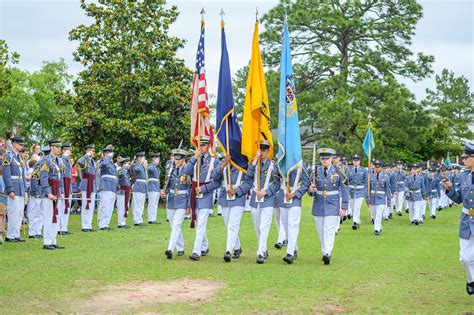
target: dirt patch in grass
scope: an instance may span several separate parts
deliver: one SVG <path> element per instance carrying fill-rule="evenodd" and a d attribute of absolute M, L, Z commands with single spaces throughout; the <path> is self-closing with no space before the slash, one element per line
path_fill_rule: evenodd
<path fill-rule="evenodd" d="M 74 300 L 70 305 L 75 313 L 127 313 L 139 307 L 167 303 L 192 303 L 207 302 L 213 300 L 216 296 L 217 291 L 225 286 L 225 284 L 209 280 L 191 279 L 178 279 L 170 281 L 159 281 L 135 283 L 128 283 L 120 285 L 109 285 L 102 288 L 98 293 L 91 297 L 86 299 Z"/>
<path fill-rule="evenodd" d="M 334 305 L 313 305 L 313 311 L 320 314 L 331 314 L 348 313 L 352 310 L 346 307 Z"/>

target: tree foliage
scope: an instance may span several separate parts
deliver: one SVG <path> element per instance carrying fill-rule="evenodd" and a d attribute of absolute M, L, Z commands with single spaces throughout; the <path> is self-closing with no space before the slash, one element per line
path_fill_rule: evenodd
<path fill-rule="evenodd" d="M 12 87 L 13 83 L 12 84 L 11 69 L 9 64 L 14 64 L 18 63 L 19 58 L 19 54 L 15 52 L 10 52 L 8 45 L 4 39 L 0 39 L 0 100 L 9 93 Z"/>

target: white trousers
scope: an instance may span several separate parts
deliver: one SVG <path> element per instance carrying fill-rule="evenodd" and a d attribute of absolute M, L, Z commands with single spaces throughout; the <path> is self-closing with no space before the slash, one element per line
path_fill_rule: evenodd
<path fill-rule="evenodd" d="M 213 209 L 207 208 L 203 208 L 201 209 L 196 209 L 197 214 L 196 225 L 196 235 L 194 244 L 193 253 L 197 254 L 200 256 L 202 251 L 206 251 L 208 248 L 208 242 L 206 234 L 207 223 L 208 221 L 209 215 Z"/>
<path fill-rule="evenodd" d="M 159 199 L 159 192 L 157 191 L 149 191 L 147 195 L 148 197 L 148 222 L 156 222 L 157 220 L 157 211 Z"/>
<path fill-rule="evenodd" d="M 350 199 L 349 206 L 350 210 L 351 208 L 352 210 L 353 223 L 360 224 L 361 222 L 360 215 L 361 209 L 364 199 L 363 197 L 359 197 L 361 198 Z"/>
<path fill-rule="evenodd" d="M 294 252 L 298 249 L 297 244 L 299 231 L 299 227 L 301 218 L 301 207 L 295 207 L 297 206 L 289 208 L 281 207 L 280 212 L 281 219 L 283 223 L 283 227 L 288 238 L 287 250 L 287 254 L 294 255 Z"/>
<path fill-rule="evenodd" d="M 29 236 L 42 235 L 43 221 L 43 216 L 41 206 L 41 199 L 36 197 L 30 197 L 29 202 L 28 200 L 27 210 L 29 221 L 28 220 L 29 226 Z"/>
<path fill-rule="evenodd" d="M 252 211 L 250 205 L 250 197 L 248 196 L 246 196 L 246 200 L 245 205 L 244 212 L 250 212 Z"/>
<path fill-rule="evenodd" d="M 420 221 L 423 221 L 423 216 L 427 215 L 426 214 L 427 202 L 425 199 L 422 199 L 420 209 Z"/>
<path fill-rule="evenodd" d="M 7 230 L 6 237 L 10 239 L 20 238 L 22 220 L 23 218 L 24 207 L 24 203 L 25 197 L 23 196 L 15 196 L 15 199 L 13 200 L 9 197 L 7 197 L 7 205 L 8 225 Z"/>
<path fill-rule="evenodd" d="M 383 215 L 383 219 L 388 219 L 389 216 L 392 212 L 392 208 L 387 206 L 386 204 L 384 207 L 382 217 Z"/>
<path fill-rule="evenodd" d="M 274 207 L 274 213 L 275 223 L 277 230 L 277 235 L 278 233 L 277 239 L 277 243 L 283 244 L 284 241 L 287 240 L 287 235 L 283 226 L 283 223 L 281 219 L 281 213 L 280 208 L 276 207 Z"/>
<path fill-rule="evenodd" d="M 132 198 L 133 208 L 133 216 L 134 224 L 139 224 L 143 223 L 143 218 L 144 206 L 146 198 L 146 193 L 137 192 L 133 192 Z"/>
<path fill-rule="evenodd" d="M 68 231 L 68 224 L 69 220 L 70 208 L 68 209 L 67 214 L 63 213 L 65 212 L 65 207 L 66 207 L 65 203 L 64 194 L 59 197 L 62 198 L 58 201 L 59 221 L 59 231 L 66 232 Z M 71 208 L 72 203 L 71 196 L 69 196 L 69 205 Z"/>
<path fill-rule="evenodd" d="M 100 193 L 101 206 L 99 212 L 99 228 L 104 228 L 109 227 L 110 222 L 112 217 L 114 207 L 116 198 L 116 192 L 102 190 Z"/>
<path fill-rule="evenodd" d="M 422 202 L 420 201 L 411 201 L 407 200 L 407 203 L 409 211 L 410 221 L 412 222 L 416 220 L 416 221 L 420 221 L 422 220 L 421 213 Z"/>
<path fill-rule="evenodd" d="M 256 232 L 258 244 L 257 255 L 263 256 L 267 249 L 267 242 L 273 215 L 274 208 L 270 207 L 260 208 L 260 204 L 258 204 L 256 209 L 252 207 L 252 217 L 254 225 Z"/>
<path fill-rule="evenodd" d="M 460 238 L 460 260 L 463 264 L 467 274 L 467 282 L 474 282 L 474 235 L 471 235 L 470 239 L 468 240 Z"/>
<path fill-rule="evenodd" d="M 126 225 L 125 210 L 125 195 L 117 195 L 117 200 L 116 202 L 118 214 L 118 226 L 122 226 Z"/>
<path fill-rule="evenodd" d="M 432 216 L 436 216 L 436 214 L 438 206 L 438 198 L 433 198 L 429 201 L 430 215 Z"/>
<path fill-rule="evenodd" d="M 167 218 L 169 222 L 171 228 L 171 232 L 168 246 L 168 250 L 174 251 L 175 247 L 177 251 L 184 251 L 184 241 L 181 226 L 185 216 L 185 209 L 167 209 Z"/>
<path fill-rule="evenodd" d="M 55 245 L 57 244 L 56 240 L 57 234 L 59 230 L 59 219 L 57 216 L 57 223 L 53 223 L 53 212 L 54 214 L 53 205 L 53 201 L 46 198 L 41 198 L 41 202 L 43 213 L 43 245 Z"/>
<path fill-rule="evenodd" d="M 370 205 L 371 211 L 373 214 L 374 212 L 374 231 L 381 231 L 382 229 L 382 219 L 387 207 L 385 204 L 380 204 L 382 205 Z"/>
<path fill-rule="evenodd" d="M 81 199 L 82 197 L 81 206 L 81 211 L 82 229 L 92 229 L 92 222 L 94 213 L 95 201 L 95 194 L 96 193 L 92 192 L 90 197 L 91 199 L 89 203 L 89 207 L 88 211 L 86 208 L 87 198 L 86 194 L 87 195 L 86 191 L 81 191 Z"/>
<path fill-rule="evenodd" d="M 323 255 L 331 256 L 335 241 L 335 236 L 340 220 L 340 216 L 314 216 L 317 232 L 320 240 L 321 246 L 321 251 Z"/>
<path fill-rule="evenodd" d="M 400 191 L 399 193 L 398 191 L 394 198 L 396 210 L 397 213 L 401 213 L 403 211 L 403 207 L 405 199 L 405 195 L 403 191 Z"/>
<path fill-rule="evenodd" d="M 226 251 L 231 252 L 234 250 L 240 249 L 241 245 L 239 237 L 240 224 L 244 208 L 245 207 L 235 206 L 233 207 L 221 207 L 222 212 L 222 216 L 227 230 L 227 234 Z"/>

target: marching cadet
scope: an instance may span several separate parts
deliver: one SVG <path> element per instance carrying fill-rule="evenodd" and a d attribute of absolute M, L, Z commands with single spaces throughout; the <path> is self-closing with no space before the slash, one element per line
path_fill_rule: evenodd
<path fill-rule="evenodd" d="M 412 224 L 419 225 L 422 220 L 421 214 L 422 208 L 422 203 L 423 197 L 422 193 L 426 190 L 424 186 L 425 185 L 424 178 L 419 175 L 420 164 L 414 162 L 411 166 L 411 174 L 405 177 L 405 196 L 407 203 L 409 211 L 410 221 Z"/>
<path fill-rule="evenodd" d="M 148 166 L 147 170 L 148 176 L 147 190 L 148 204 L 148 224 L 158 224 L 157 219 L 157 211 L 160 195 L 160 184 L 159 180 L 160 174 L 159 164 L 160 160 L 160 153 L 154 153 L 149 156 L 152 158 L 152 163 Z"/>
<path fill-rule="evenodd" d="M 225 262 L 230 262 L 232 258 L 236 259 L 240 258 L 242 251 L 239 234 L 241 220 L 245 205 L 247 192 L 252 188 L 252 181 L 245 180 L 245 174 L 243 170 L 236 167 L 230 163 L 231 159 L 229 154 L 222 161 L 219 167 L 214 170 L 213 176 L 213 180 L 220 183 L 222 188 L 220 191 L 217 202 L 221 206 L 223 219 L 227 230 L 226 250 L 223 258 Z"/>
<path fill-rule="evenodd" d="M 390 195 L 390 200 L 387 204 L 382 216 L 383 220 L 388 221 L 389 219 L 393 219 L 392 207 L 391 206 L 393 201 L 391 196 Z M 391 165 L 388 163 L 384 163 L 382 164 L 383 170 L 383 172 L 387 177 L 389 181 L 389 185 L 390 184 L 392 180 Z"/>
<path fill-rule="evenodd" d="M 427 201 L 432 198 L 431 197 L 431 192 L 428 177 L 426 164 L 422 164 L 424 165 L 420 165 L 419 174 L 422 178 L 424 183 L 424 189 L 422 193 L 423 198 L 421 204 L 421 217 L 422 219 L 420 223 L 423 223 L 425 218 L 427 205 Z"/>
<path fill-rule="evenodd" d="M 250 204 L 252 211 L 252 217 L 256 232 L 258 244 L 257 257 L 256 263 L 263 264 L 268 257 L 267 242 L 273 215 L 274 207 L 274 198 L 280 186 L 280 181 L 277 167 L 274 162 L 268 159 L 270 144 L 267 140 L 261 140 L 259 144 L 259 148 L 252 162 L 249 166 L 246 176 L 246 180 L 253 181 L 253 186 L 251 191 Z M 261 161 L 258 170 L 260 174 L 256 176 L 257 171 L 256 169 L 259 161 Z"/>
<path fill-rule="evenodd" d="M 336 167 L 332 165 L 332 158 L 336 153 L 333 149 L 327 148 L 322 148 L 317 151 L 320 157 L 321 165 L 316 168 L 315 180 L 310 186 L 309 190 L 310 196 L 314 196 L 312 210 L 312 214 L 315 220 L 317 232 L 321 243 L 322 259 L 325 265 L 329 265 L 333 248 L 334 247 L 335 237 L 341 218 L 346 215 L 349 199 L 349 193 L 348 188 L 345 183 L 346 179 L 344 174 Z"/>
<path fill-rule="evenodd" d="M 195 139 L 200 139 L 199 143 L 199 147 L 195 154 L 183 168 L 182 173 L 184 175 L 192 176 L 193 188 L 195 185 L 195 196 L 191 195 L 191 209 L 194 197 L 195 199 L 195 208 L 196 216 L 193 214 L 192 220 L 196 219 L 196 234 L 193 252 L 189 259 L 196 261 L 202 256 L 206 256 L 209 251 L 208 240 L 206 234 L 206 230 L 208 218 L 213 208 L 213 203 L 214 190 L 219 187 L 219 183 L 212 180 L 212 171 L 219 166 L 219 160 L 210 155 L 209 150 L 210 137 L 203 135 L 199 136 Z"/>
<path fill-rule="evenodd" d="M 25 177 L 24 170 L 22 166 L 22 160 L 20 153 L 24 146 L 24 142 L 22 138 L 18 136 L 13 136 L 10 140 L 9 150 L 5 154 L 3 161 L 3 176 L 5 187 L 4 191 L 7 196 L 7 208 L 8 224 L 6 237 L 5 241 L 15 243 L 26 241 L 20 238 L 20 233 L 23 215 L 26 189 L 24 178 Z"/>
<path fill-rule="evenodd" d="M 287 253 L 283 260 L 288 264 L 292 264 L 297 257 L 297 243 L 301 218 L 302 198 L 309 188 L 310 183 L 309 176 L 307 172 L 306 166 L 301 163 L 298 167 L 294 168 L 289 174 L 288 178 L 282 177 L 280 190 L 277 193 L 276 199 L 277 205 L 280 210 L 280 214 L 283 227 L 288 240 L 287 247 Z M 282 176 L 286 176 L 280 172 Z"/>
<path fill-rule="evenodd" d="M 129 170 L 130 166 L 130 158 L 124 157 L 118 162 L 119 166 L 117 170 L 119 187 L 117 193 L 117 201 L 116 201 L 118 213 L 118 228 L 130 228 L 126 223 L 126 219 L 128 216 L 129 207 L 130 203 L 130 174 Z"/>
<path fill-rule="evenodd" d="M 109 145 L 102 149 L 103 156 L 99 163 L 100 173 L 99 190 L 101 205 L 99 212 L 99 230 L 112 230 L 109 226 L 110 222 L 112 216 L 116 198 L 116 194 L 118 187 L 118 176 L 117 169 L 113 161 L 113 146 Z"/>
<path fill-rule="evenodd" d="M 160 194 L 162 198 L 166 199 L 167 218 L 171 228 L 171 232 L 169 240 L 168 249 L 164 252 L 168 259 L 172 259 L 175 248 L 177 252 L 177 256 L 184 256 L 184 241 L 182 233 L 181 226 L 185 216 L 189 214 L 190 189 L 191 183 L 190 176 L 184 174 L 183 170 L 187 153 L 184 149 L 176 149 L 172 151 L 173 157 L 173 166 L 170 167 L 166 175 L 164 187 Z"/>
<path fill-rule="evenodd" d="M 466 290 L 469 295 L 474 295 L 474 144 L 465 143 L 465 151 L 461 157 L 466 168 L 466 170 L 459 175 L 459 186 L 455 187 L 449 179 L 443 180 L 443 185 L 446 191 L 448 197 L 456 203 L 461 204 L 462 202 L 463 207 L 460 222 L 459 234 L 460 240 L 460 259 L 463 264 L 467 274 L 467 279 Z"/>
<path fill-rule="evenodd" d="M 339 168 L 339 169 L 342 173 L 342 174 L 346 175 L 346 167 L 343 165 L 342 160 L 343 156 L 341 152 L 337 152 L 337 150 L 333 158 L 332 165 L 335 167 Z M 347 219 L 347 215 L 346 214 L 342 217 L 341 217 L 337 226 L 336 235 L 340 229 L 340 224 L 341 224 Z M 340 195 L 340 203 L 342 203 L 342 195 Z"/>
<path fill-rule="evenodd" d="M 399 160 L 396 164 L 396 170 L 393 172 L 391 180 L 391 186 L 392 192 L 394 196 L 394 201 L 396 213 L 398 216 L 402 216 L 402 209 L 404 204 L 405 194 L 405 180 L 406 174 L 403 168 L 403 161 Z"/>
<path fill-rule="evenodd" d="M 61 197 L 58 204 L 59 214 L 60 219 L 59 222 L 59 234 L 63 235 L 72 234 L 68 229 L 69 216 L 71 208 L 72 200 L 72 167 L 70 159 L 71 149 L 71 144 L 67 143 L 68 144 L 62 144 L 61 150 L 62 152 L 61 159 L 63 169 L 62 174 Z"/>
<path fill-rule="evenodd" d="M 40 170 L 42 163 L 40 156 L 33 157 L 30 161 L 30 165 L 29 165 L 32 169 L 30 184 L 28 193 L 29 197 L 27 208 L 29 227 L 29 238 L 42 239 L 43 217 L 41 205 L 41 187 L 39 182 L 40 178 Z"/>
<path fill-rule="evenodd" d="M 352 158 L 353 163 L 353 167 L 349 168 L 347 176 L 348 176 L 350 198 L 349 205 L 349 210 L 348 219 L 352 216 L 353 222 L 352 229 L 356 231 L 359 227 L 361 222 L 360 215 L 362 204 L 364 200 L 364 190 L 366 186 L 368 173 L 365 168 L 360 167 L 362 157 L 356 153 Z"/>
<path fill-rule="evenodd" d="M 436 172 L 436 170 L 433 166 L 429 168 L 428 181 L 429 200 L 430 218 L 432 219 L 436 219 L 436 212 L 438 207 L 438 203 L 441 195 L 440 182 L 440 178 Z"/>
<path fill-rule="evenodd" d="M 50 154 L 46 156 L 42 164 L 40 174 L 41 193 L 43 214 L 43 249 L 48 250 L 64 249 L 64 247 L 57 244 L 56 238 L 59 230 L 59 215 L 58 204 L 60 200 L 62 169 L 63 169 L 62 160 L 59 156 L 62 145 L 60 139 L 50 139 L 48 142 L 51 150 Z"/>
<path fill-rule="evenodd" d="M 81 170 L 82 176 L 79 186 L 81 193 L 81 210 L 82 232 L 93 232 L 92 227 L 92 222 L 94 213 L 95 199 L 95 193 L 96 189 L 95 186 L 96 164 L 93 158 L 95 151 L 95 146 L 91 144 L 85 147 L 86 151 L 85 155 L 78 159 L 77 164 L 77 168 Z"/>
<path fill-rule="evenodd" d="M 278 206 L 277 198 L 274 198 L 274 216 L 275 224 L 277 231 L 277 241 L 274 246 L 277 249 L 282 249 L 285 244 L 286 246 L 288 242 L 284 227 L 283 226 L 283 222 L 281 218 L 281 212 Z M 272 162 L 275 163 L 275 161 Z"/>
<path fill-rule="evenodd" d="M 382 231 L 382 222 L 383 214 L 387 207 L 390 208 L 391 206 L 391 197 L 390 178 L 382 169 L 383 164 L 380 160 L 376 160 L 374 164 L 375 166 L 375 173 L 370 174 L 370 188 L 367 180 L 365 188 L 365 195 L 366 201 L 374 217 L 374 234 L 379 236 Z"/>
<path fill-rule="evenodd" d="M 143 222 L 143 215 L 145 202 L 146 198 L 147 188 L 147 162 L 145 156 L 145 152 L 138 152 L 135 156 L 135 160 L 132 165 L 132 169 L 133 184 L 132 188 L 133 194 L 132 198 L 133 210 L 133 214 L 134 226 L 146 226 Z"/>

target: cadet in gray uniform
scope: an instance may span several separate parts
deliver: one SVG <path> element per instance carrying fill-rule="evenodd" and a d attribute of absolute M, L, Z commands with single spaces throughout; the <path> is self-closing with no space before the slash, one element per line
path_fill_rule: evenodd
<path fill-rule="evenodd" d="M 172 259 L 175 248 L 177 252 L 177 256 L 184 256 L 184 243 L 181 226 L 185 216 L 189 214 L 190 189 L 191 185 L 191 180 L 189 175 L 185 175 L 183 171 L 185 162 L 186 151 L 181 149 L 176 149 L 172 151 L 174 165 L 170 167 L 165 180 L 165 186 L 161 192 L 161 197 L 166 199 L 167 218 L 171 228 L 171 232 L 169 240 L 168 249 L 164 252 L 168 259 Z"/>
<path fill-rule="evenodd" d="M 95 149 L 94 145 L 87 145 L 85 155 L 80 158 L 77 162 L 78 169 L 82 172 L 82 179 L 80 183 L 79 188 L 81 192 L 81 197 L 82 199 L 81 206 L 82 232 L 92 232 L 92 221 L 94 212 L 95 200 L 95 178 L 96 170 L 95 161 L 93 160 L 93 156 L 95 152 Z"/>
<path fill-rule="evenodd" d="M 448 179 L 442 181 L 448 197 L 456 203 L 461 204 L 462 202 L 463 207 L 460 222 L 459 234 L 460 240 L 460 259 L 463 264 L 467 274 L 467 279 L 466 290 L 469 295 L 474 295 L 474 145 L 466 143 L 465 146 L 465 152 L 461 157 L 466 168 L 466 170 L 459 175 L 459 186 L 455 187 L 452 182 Z"/>
<path fill-rule="evenodd" d="M 374 164 L 375 166 L 375 173 L 370 174 L 370 190 L 369 192 L 368 182 L 366 183 L 365 190 L 365 195 L 366 201 L 369 206 L 371 211 L 374 217 L 374 234 L 379 236 L 382 231 L 382 220 L 383 214 L 387 207 L 390 208 L 391 206 L 391 197 L 392 195 L 390 187 L 390 178 L 382 169 L 383 164 L 380 160 L 376 160 Z"/>
<path fill-rule="evenodd" d="M 62 152 L 61 158 L 63 167 L 62 174 L 61 198 L 58 205 L 60 221 L 59 234 L 63 235 L 72 234 L 72 233 L 68 231 L 68 225 L 72 199 L 72 185 L 71 181 L 72 177 L 72 166 L 70 160 L 71 148 L 71 144 L 63 144 L 61 148 Z"/>
<path fill-rule="evenodd" d="M 159 164 L 160 160 L 160 153 L 154 153 L 150 155 L 152 162 L 147 168 L 148 178 L 147 189 L 148 205 L 148 224 L 158 224 L 157 217 L 157 211 L 160 195 L 160 184 L 159 180 L 160 174 Z"/>
<path fill-rule="evenodd" d="M 346 179 L 339 169 L 332 165 L 332 158 L 336 151 L 329 148 L 322 148 L 317 150 L 320 157 L 321 165 L 317 167 L 315 177 L 315 183 L 312 183 L 309 189 L 310 196 L 314 196 L 312 211 L 315 220 L 317 232 L 321 243 L 322 260 L 325 265 L 329 265 L 335 240 L 335 236 L 342 217 L 346 215 L 349 199 L 349 193 L 348 188 L 345 183 Z"/>
<path fill-rule="evenodd" d="M 409 210 L 410 220 L 412 224 L 419 225 L 422 220 L 422 208 L 423 192 L 426 190 L 424 186 L 424 179 L 419 173 L 420 166 L 417 162 L 411 165 L 411 174 L 405 177 L 405 196 Z"/>
<path fill-rule="evenodd" d="M 366 186 L 368 176 L 367 171 L 365 168 L 360 167 L 361 159 L 361 155 L 355 154 L 352 159 L 354 167 L 349 168 L 347 173 L 350 191 L 349 211 L 348 218 L 352 217 L 353 221 L 352 229 L 356 231 L 359 227 L 361 222 L 360 215 L 362 204 L 364 200 L 364 190 Z"/>
<path fill-rule="evenodd" d="M 36 161 L 34 156 L 30 161 L 30 165 L 33 169 L 31 176 L 30 185 L 28 194 L 29 198 L 27 208 L 29 228 L 29 238 L 41 239 L 42 237 L 43 218 L 41 204 L 41 189 L 39 181 L 40 177 L 40 168 L 42 164 L 41 159 L 37 160 Z"/>
<path fill-rule="evenodd" d="M 391 185 L 392 191 L 394 195 L 395 207 L 396 212 L 398 216 L 402 216 L 402 210 L 405 199 L 405 185 L 404 181 L 407 173 L 403 169 L 403 161 L 399 160 L 396 164 L 396 169 L 393 173 Z"/>
<path fill-rule="evenodd" d="M 99 213 L 99 230 L 112 230 L 109 226 L 110 222 L 112 216 L 116 198 L 116 194 L 118 187 L 118 176 L 117 169 L 113 161 L 113 148 L 111 145 L 107 145 L 102 151 L 103 155 L 99 163 L 100 171 L 99 194 L 100 194 L 101 205 Z"/>
<path fill-rule="evenodd" d="M 145 204 L 147 189 L 147 174 L 146 170 L 148 165 L 145 156 L 145 152 L 138 152 L 135 157 L 135 161 L 132 165 L 132 172 L 133 184 L 132 188 L 133 194 L 132 200 L 133 206 L 133 217 L 135 226 L 144 226 L 143 219 L 144 206 Z"/>
<path fill-rule="evenodd" d="M 209 251 L 208 240 L 206 234 L 207 223 L 209 215 L 212 211 L 214 202 L 213 198 L 215 189 L 219 188 L 219 183 L 212 180 L 212 173 L 215 168 L 219 167 L 219 161 L 209 154 L 209 149 L 210 137 L 203 135 L 200 138 L 199 147 L 195 154 L 184 167 L 182 173 L 185 175 L 192 176 L 193 186 L 195 189 L 196 234 L 193 252 L 189 259 L 194 260 L 199 260 L 201 256 L 206 256 Z M 193 208 L 193 200 L 194 196 L 191 196 L 191 208 Z M 200 163 L 197 162 L 200 158 Z"/>
<path fill-rule="evenodd" d="M 256 155 L 248 168 L 247 174 L 247 179 L 253 182 L 250 199 L 250 206 L 252 210 L 252 217 L 256 232 L 258 244 L 257 255 L 256 263 L 263 264 L 268 256 L 267 242 L 273 215 L 275 199 L 274 198 L 280 187 L 280 180 L 277 165 L 272 161 L 268 159 L 270 144 L 267 140 L 261 140 Z M 258 187 L 257 165 L 260 160 L 259 172 L 260 180 L 260 187 Z"/>
<path fill-rule="evenodd" d="M 130 228 L 126 223 L 126 219 L 128 216 L 129 207 L 130 203 L 130 191 L 131 193 L 130 184 L 131 186 L 129 169 L 130 167 L 130 158 L 126 157 L 118 161 L 119 167 L 117 170 L 119 185 L 117 193 L 117 200 L 116 202 L 118 214 L 118 228 Z"/>
<path fill-rule="evenodd" d="M 21 239 L 20 236 L 21 225 L 23 216 L 25 196 L 26 190 L 24 178 L 25 176 L 24 169 L 22 166 L 22 160 L 20 153 L 24 146 L 24 142 L 22 138 L 17 136 L 11 137 L 11 151 L 7 151 L 4 156 L 3 163 L 3 178 L 5 186 L 4 192 L 7 196 L 8 194 L 7 203 L 8 226 L 5 241 L 14 243 L 23 242 L 26 240 Z"/>
<path fill-rule="evenodd" d="M 436 172 L 436 169 L 433 167 L 429 168 L 428 181 L 429 188 L 427 189 L 429 192 L 430 198 L 429 202 L 430 216 L 431 219 L 436 219 L 436 213 L 438 206 L 438 202 L 440 198 L 441 193 L 440 184 L 440 178 Z"/>

